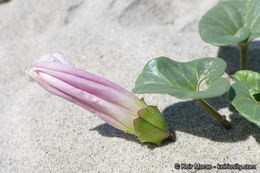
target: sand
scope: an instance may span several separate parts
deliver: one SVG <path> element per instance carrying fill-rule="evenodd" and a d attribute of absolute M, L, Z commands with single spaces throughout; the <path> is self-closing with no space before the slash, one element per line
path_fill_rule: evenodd
<path fill-rule="evenodd" d="M 53 52 L 62 52 L 75 66 L 104 77 L 116 83 L 129 90 L 133 89 L 135 80 L 145 64 L 154 57 L 165 56 L 183 62 L 205 57 L 225 57 L 230 50 L 238 53 L 238 48 L 234 46 L 220 49 L 202 41 L 198 33 L 198 23 L 202 15 L 220 0 L 113 0 L 57 0 L 53 1 L 25 0 L 11 0 L 0 4 L 0 100 L 0 172 L 148 172 L 183 172 L 184 170 L 177 171 L 173 166 L 177 163 L 191 163 L 210 164 L 214 165 L 227 163 L 232 164 L 258 164 L 258 169 L 244 172 L 260 172 L 260 128 L 253 124 L 248 122 L 233 109 L 226 95 L 208 100 L 220 113 L 226 116 L 233 126 L 232 130 L 227 131 L 223 128 L 202 108 L 195 101 L 187 100 L 181 100 L 165 95 L 137 95 L 146 99 L 147 103 L 158 106 L 163 113 L 172 132 L 177 138 L 173 141 L 164 142 L 163 147 L 157 147 L 152 144 L 142 144 L 132 135 L 127 134 L 110 126 L 86 110 L 46 92 L 35 83 L 30 82 L 24 72 L 41 55 Z M 225 75 L 230 80 L 228 73 L 238 70 L 236 65 L 230 64 Z M 259 44 L 251 48 L 255 56 L 260 52 Z M 227 57 L 227 62 L 231 62 L 238 57 Z M 213 168 L 213 172 L 231 172 L 230 170 L 222 171 Z M 197 172 L 193 168 L 190 172 Z"/>

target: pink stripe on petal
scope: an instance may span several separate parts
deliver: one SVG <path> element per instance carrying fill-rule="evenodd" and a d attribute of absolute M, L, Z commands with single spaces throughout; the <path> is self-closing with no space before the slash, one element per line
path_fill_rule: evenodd
<path fill-rule="evenodd" d="M 62 81 L 47 74 L 39 72 L 39 76 L 45 81 L 59 90 L 80 100 L 85 104 L 89 105 L 93 109 L 97 112 L 100 112 L 106 115 L 110 116 L 115 119 L 122 123 L 129 128 L 133 129 L 133 118 L 130 114 L 130 112 L 125 111 L 121 108 L 114 104 L 108 102 L 88 93 L 84 91 L 74 87 Z"/>
<path fill-rule="evenodd" d="M 87 104 L 80 100 L 69 95 L 67 95 L 54 89 L 54 88 L 49 87 L 48 89 L 38 82 L 38 84 L 44 88 L 51 93 L 71 102 L 89 111 L 97 116 L 101 119 L 105 121 L 107 123 L 114 127 L 122 130 L 126 130 L 127 128 L 126 126 L 115 119 L 111 117 L 100 112 L 95 111 L 97 110 L 92 109 L 92 107 L 87 105 Z"/>
<path fill-rule="evenodd" d="M 68 95 L 65 93 L 64 93 L 53 86 L 49 84 L 45 81 L 37 77 L 31 73 L 27 71 L 26 73 L 32 77 L 40 86 L 49 92 L 55 95 L 63 98 L 85 109 L 86 109 L 94 114 L 109 124 L 117 128 L 125 131 L 127 128 L 127 126 L 126 126 L 117 120 L 109 116 L 97 111 L 90 106 L 86 104 L 86 103 L 72 96 Z"/>
<path fill-rule="evenodd" d="M 51 70 L 58 71 L 73 75 L 77 76 L 84 79 L 88 80 L 104 85 L 115 89 L 121 92 L 130 96 L 131 97 L 133 97 L 133 95 L 129 92 L 118 85 L 104 78 L 97 76 L 93 74 L 76 68 L 70 65 L 54 62 L 42 61 L 38 61 L 40 62 L 37 62 L 33 65 L 36 67 L 46 68 Z"/>
<path fill-rule="evenodd" d="M 113 102 L 113 103 L 126 109 L 131 112 L 133 112 L 135 117 L 137 117 L 137 111 L 143 107 L 137 97 L 130 97 L 127 95 L 121 93 L 113 88 L 110 88 L 106 86 L 75 76 L 68 74 L 56 71 L 40 68 L 33 68 L 34 71 L 39 72 L 43 72 L 61 80 L 75 87 L 83 90 L 109 102 Z"/>
<path fill-rule="evenodd" d="M 124 131 L 126 131 L 128 127 L 125 126 L 116 120 L 112 118 L 111 117 L 104 114 L 97 112 L 99 113 L 95 113 L 96 117 L 97 116 L 104 121 L 114 127 L 120 129 Z"/>

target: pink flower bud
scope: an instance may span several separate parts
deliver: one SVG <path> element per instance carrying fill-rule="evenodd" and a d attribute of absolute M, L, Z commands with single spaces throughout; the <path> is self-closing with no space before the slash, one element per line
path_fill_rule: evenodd
<path fill-rule="evenodd" d="M 112 82 L 103 78 L 82 70 L 78 69 L 73 66 L 64 58 L 62 54 L 56 53 L 45 55 L 33 64 L 30 70 L 25 72 L 43 88 L 53 94 L 61 97 L 88 110 L 109 124 L 126 132 L 137 135 L 142 142 L 152 142 L 160 146 L 162 140 L 169 137 L 169 130 L 160 112 L 158 111 L 160 115 L 155 115 L 161 119 L 162 119 L 163 127 L 153 127 L 157 131 L 161 134 L 154 134 L 151 140 L 145 136 L 145 140 L 141 139 L 139 134 L 142 127 L 139 127 L 141 123 L 136 123 L 136 121 L 145 121 L 142 117 L 142 110 L 146 115 L 149 109 L 154 109 L 154 107 L 147 106 L 144 101 L 139 99 L 131 93 Z M 154 123 L 148 123 L 151 127 Z M 142 136 L 146 135 L 142 132 Z M 138 129 L 135 125 L 138 124 Z"/>

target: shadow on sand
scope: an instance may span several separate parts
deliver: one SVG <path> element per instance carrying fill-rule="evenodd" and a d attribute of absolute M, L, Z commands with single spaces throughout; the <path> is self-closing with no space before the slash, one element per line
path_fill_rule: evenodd
<path fill-rule="evenodd" d="M 108 124 L 102 124 L 90 130 L 94 130 L 98 131 L 99 134 L 106 137 L 117 137 L 122 138 L 128 141 L 140 143 L 142 146 L 143 145 L 147 146 L 149 149 L 153 149 L 157 147 L 156 145 L 149 143 L 141 143 L 139 142 L 138 138 L 134 135 L 127 133 L 124 132 L 111 126 Z M 165 146 L 170 143 L 175 142 L 176 139 L 174 131 L 173 133 L 172 131 L 173 139 L 168 139 L 164 141 L 163 140 L 162 146 Z"/>
<path fill-rule="evenodd" d="M 12 0 L 0 0 L 0 4 L 10 2 Z"/>
<path fill-rule="evenodd" d="M 226 95 L 211 99 L 206 100 L 217 110 L 221 113 L 221 109 L 228 106 L 232 113 L 230 116 L 230 121 L 232 128 L 231 130 L 227 130 L 220 125 L 210 114 L 195 101 L 190 101 L 180 102 L 172 105 L 163 110 L 163 114 L 166 120 L 171 131 L 180 131 L 184 132 L 201 137 L 210 139 L 211 140 L 219 142 L 232 142 L 243 141 L 247 139 L 251 134 L 255 138 L 258 143 L 260 143 L 260 128 L 255 125 L 251 123 L 241 116 L 235 110 L 228 100 Z"/>
<path fill-rule="evenodd" d="M 253 124 L 248 121 L 237 112 L 230 103 L 226 95 L 219 97 L 206 100 L 217 110 L 221 113 L 221 108 L 229 107 L 229 109 L 232 113 L 229 115 L 232 128 L 231 130 L 227 130 L 223 127 L 203 108 L 195 101 L 187 101 L 181 102 L 171 105 L 164 109 L 162 113 L 167 123 L 170 130 L 173 134 L 174 138 L 173 140 L 167 140 L 163 142 L 162 146 L 163 146 L 176 141 L 175 131 L 180 131 L 219 142 L 234 142 L 243 141 L 247 139 L 252 135 L 259 144 L 260 142 L 260 128 Z M 90 130 L 96 130 L 100 135 L 108 137 L 117 137 L 122 138 L 129 141 L 139 142 L 136 136 L 126 133 L 111 126 L 107 124 L 103 124 Z M 156 146 L 152 144 L 146 143 L 140 145 L 147 145 L 151 149 L 155 148 Z"/>

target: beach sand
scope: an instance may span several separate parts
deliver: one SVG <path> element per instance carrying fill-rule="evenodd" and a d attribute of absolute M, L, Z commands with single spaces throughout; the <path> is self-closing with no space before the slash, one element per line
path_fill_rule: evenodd
<path fill-rule="evenodd" d="M 238 53 L 239 49 L 235 46 L 223 48 L 216 47 L 202 41 L 198 32 L 198 23 L 203 14 L 215 5 L 219 0 L 95 0 L 57 0 L 53 1 L 21 0 L 13 0 L 0 4 L 0 151 L 0 172 L 132 172 L 184 172 L 173 167 L 177 163 L 182 164 L 195 163 L 216 165 L 225 163 L 234 164 L 258 164 L 257 170 L 243 172 L 260 172 L 260 128 L 244 119 L 232 107 L 226 95 L 208 100 L 213 106 L 231 122 L 233 127 L 229 132 L 220 126 L 217 121 L 196 102 L 191 100 L 181 100 L 165 95 L 137 95 L 144 98 L 148 104 L 157 105 L 162 112 L 172 132 L 177 138 L 173 141 L 167 141 L 160 147 L 150 144 L 141 144 L 135 136 L 125 133 L 110 126 L 91 113 L 84 109 L 48 93 L 35 83 L 30 82 L 24 71 L 39 57 L 47 53 L 62 52 L 67 59 L 77 67 L 106 78 L 131 91 L 138 76 L 145 64 L 154 57 L 167 56 L 174 60 L 183 62 L 205 57 L 226 57 L 229 62 L 238 61 L 237 57 L 227 57 L 229 50 Z M 238 70 L 237 64 L 231 63 L 228 67 L 225 77 L 232 81 L 228 74 Z M 221 171 L 214 168 L 212 172 L 233 172 L 230 170 Z M 260 52 L 259 46 L 255 46 L 251 51 Z M 197 172 L 193 168 L 190 172 Z M 199 172 L 209 172 L 205 170 Z"/>

